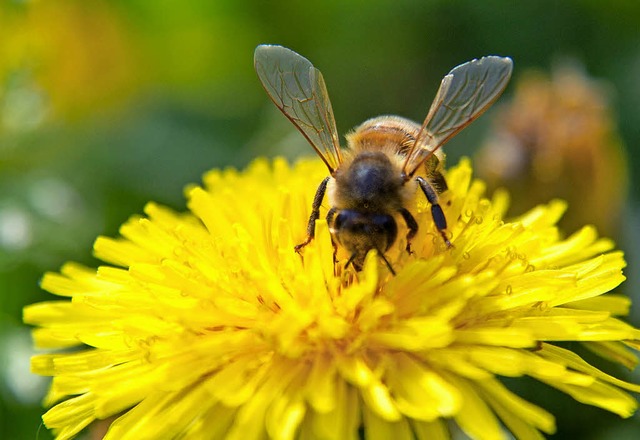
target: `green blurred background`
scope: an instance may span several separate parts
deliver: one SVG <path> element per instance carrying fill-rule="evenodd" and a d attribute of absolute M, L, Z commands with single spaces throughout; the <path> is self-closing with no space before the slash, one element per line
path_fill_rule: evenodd
<path fill-rule="evenodd" d="M 56 270 L 68 259 L 97 266 L 90 252 L 96 235 L 116 236 L 119 225 L 151 199 L 184 211 L 183 188 L 211 167 L 243 166 L 258 155 L 295 157 L 312 151 L 271 104 L 254 75 L 252 59 L 256 44 L 279 43 L 302 53 L 324 72 L 341 134 L 370 116 L 391 113 L 422 120 L 443 75 L 458 63 L 487 54 L 510 55 L 515 61 L 514 79 L 502 99 L 508 103 L 521 76 L 532 67 L 548 74 L 556 63 L 570 60 L 601 81 L 627 156 L 623 165 L 629 167 L 628 198 L 616 183 L 600 185 L 624 202 L 619 223 L 610 232 L 627 254 L 629 279 L 622 290 L 636 299 L 630 321 L 640 325 L 638 285 L 640 169 L 640 3 L 634 0 L 618 1 L 585 0 L 512 2 L 495 0 L 270 2 L 254 0 L 185 1 L 101 0 L 40 1 L 0 0 L 0 439 L 51 438 L 40 424 L 40 402 L 48 381 L 28 374 L 28 359 L 32 351 L 28 329 L 20 323 L 23 305 L 52 298 L 37 287 L 43 271 Z M 607 439 L 640 438 L 640 418 L 626 420 L 574 402 L 542 385 L 514 381 L 509 384 L 558 416 L 558 431 L 554 438 Z M 496 111 L 491 111 L 446 147 L 450 164 L 463 155 L 473 156 L 490 135 Z M 639 374 L 630 375 L 602 361 L 598 364 L 607 371 L 640 382 Z"/>

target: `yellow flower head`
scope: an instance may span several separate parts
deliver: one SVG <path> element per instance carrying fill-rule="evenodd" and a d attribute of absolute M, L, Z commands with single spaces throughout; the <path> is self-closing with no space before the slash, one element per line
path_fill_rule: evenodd
<path fill-rule="evenodd" d="M 505 428 L 524 440 L 555 431 L 553 415 L 510 392 L 497 377 L 531 376 L 584 402 L 629 417 L 638 402 L 623 390 L 640 391 L 640 386 L 626 383 L 598 370 L 572 352 L 557 345 L 558 341 L 581 341 L 601 355 L 631 368 L 637 359 L 627 347 L 640 338 L 640 331 L 614 317 L 628 312 L 629 300 L 608 293 L 623 281 L 624 256 L 588 226 L 565 239 L 555 226 L 566 204 L 555 200 L 509 222 L 503 218 L 508 202 L 505 192 L 486 199 L 483 182 L 473 181 L 468 161 L 447 171 L 449 190 L 441 198 L 454 247 L 445 247 L 423 198 L 417 198 L 413 210 L 420 227 L 409 256 L 400 239 L 385 256 L 398 274 L 394 277 L 377 256 L 370 252 L 360 273 L 344 266 L 344 256 L 334 265 L 332 244 L 326 223 L 318 220 L 315 240 L 298 255 L 292 248 L 303 240 L 314 188 L 327 172 L 320 160 L 302 161 L 291 167 L 283 160 L 257 160 L 245 171 L 213 171 L 205 176 L 205 186 L 188 189 L 190 213 L 180 214 L 154 204 L 146 205 L 146 216 L 133 218 L 121 227 L 122 239 L 99 238 L 95 244 L 95 255 L 109 264 L 94 270 L 71 263 L 43 278 L 42 288 L 70 299 L 27 306 L 24 321 L 37 326 L 33 334 L 39 347 L 68 350 L 33 357 L 33 372 L 54 377 L 43 421 L 62 439 L 71 437 L 95 420 L 117 416 L 105 438 L 358 439 L 364 430 L 367 439 L 446 439 L 451 420 L 474 439 L 503 438 Z"/>

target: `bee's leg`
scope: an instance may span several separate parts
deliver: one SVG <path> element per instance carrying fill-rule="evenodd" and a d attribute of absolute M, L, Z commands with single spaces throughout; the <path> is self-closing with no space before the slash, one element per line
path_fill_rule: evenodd
<path fill-rule="evenodd" d="M 333 207 L 328 210 L 326 218 L 327 224 L 331 232 L 333 229 L 333 220 L 335 215 L 337 211 L 337 207 Z M 331 233 L 331 240 L 333 248 L 333 259 L 334 265 L 337 261 L 337 252 L 338 248 L 333 233 Z"/>
<path fill-rule="evenodd" d="M 440 207 L 437 193 L 431 184 L 425 179 L 421 177 L 417 177 L 417 181 L 421 189 L 425 195 L 428 201 L 431 205 L 431 213 L 436 227 L 443 238 L 447 247 L 452 247 L 452 245 L 445 233 L 447 226 L 446 218 L 441 207 Z"/>
<path fill-rule="evenodd" d="M 406 251 L 410 254 L 412 253 L 410 241 L 416 234 L 418 230 L 418 224 L 413 216 L 408 210 L 404 208 L 400 208 L 399 212 L 402 216 L 408 228 L 408 231 L 406 237 Z"/>
<path fill-rule="evenodd" d="M 326 177 L 319 185 L 313 200 L 312 207 L 312 211 L 308 222 L 307 229 L 307 237 L 304 242 L 299 244 L 294 247 L 295 251 L 298 252 L 312 241 L 314 237 L 315 231 L 315 223 L 319 216 L 319 209 L 325 194 L 327 185 L 330 177 Z"/>

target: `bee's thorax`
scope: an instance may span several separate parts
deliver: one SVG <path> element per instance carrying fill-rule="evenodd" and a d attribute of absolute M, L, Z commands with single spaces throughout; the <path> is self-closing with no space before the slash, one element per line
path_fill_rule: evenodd
<path fill-rule="evenodd" d="M 403 201 L 400 194 L 404 182 L 399 167 L 382 151 L 367 151 L 359 154 L 337 172 L 335 176 L 334 200 L 335 206 L 341 209 L 352 209 L 364 212 L 382 213 L 395 211 L 400 207 Z"/>

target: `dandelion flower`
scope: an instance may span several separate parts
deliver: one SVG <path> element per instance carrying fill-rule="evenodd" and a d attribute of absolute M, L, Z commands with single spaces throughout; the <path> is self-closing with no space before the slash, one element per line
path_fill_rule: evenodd
<path fill-rule="evenodd" d="M 474 181 L 468 160 L 447 171 L 449 190 L 441 197 L 454 247 L 445 246 L 432 221 L 427 203 L 417 196 L 414 209 L 420 228 L 409 256 L 401 240 L 385 255 L 397 273 L 394 277 L 372 251 L 360 273 L 344 267 L 343 255 L 334 267 L 332 244 L 326 223 L 318 221 L 316 238 L 299 256 L 292 248 L 303 239 L 315 185 L 327 172 L 320 160 L 302 161 L 293 166 L 281 160 L 257 160 L 245 171 L 212 171 L 204 177 L 204 187 L 188 188 L 189 212 L 180 214 L 152 203 L 146 206 L 144 217 L 134 217 L 122 226 L 120 239 L 100 237 L 94 247 L 96 256 L 107 263 L 96 270 L 69 263 L 58 273 L 46 273 L 41 287 L 67 299 L 30 305 L 24 311 L 25 321 L 36 326 L 33 333 L 37 346 L 58 351 L 33 356 L 33 372 L 53 377 L 43 421 L 61 439 L 70 438 L 94 421 L 113 417 L 106 439 L 177 438 L 212 439 L 359 439 L 428 439 L 448 438 L 449 427 L 456 425 L 474 439 L 504 438 L 509 430 L 517 438 L 532 439 L 555 430 L 554 416 L 506 389 L 499 377 L 528 376 L 563 391 L 579 401 L 629 418 L 638 404 L 626 391 L 640 392 L 640 386 L 627 383 L 597 369 L 557 342 L 580 341 L 602 356 L 629 367 L 635 366 L 640 331 L 616 318 L 629 310 L 628 298 L 608 293 L 623 281 L 624 256 L 590 226 L 564 238 L 555 225 L 567 207 L 560 200 L 539 206 L 517 219 L 504 220 L 509 197 L 502 191 L 487 199 L 482 181 Z"/>

